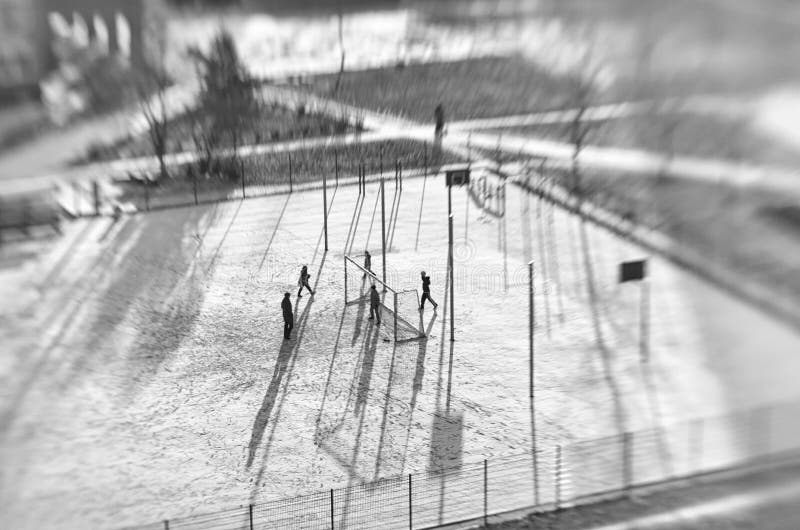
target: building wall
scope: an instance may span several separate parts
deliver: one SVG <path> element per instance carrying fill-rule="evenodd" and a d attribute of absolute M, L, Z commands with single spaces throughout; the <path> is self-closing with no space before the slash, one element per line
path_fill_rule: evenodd
<path fill-rule="evenodd" d="M 36 85 L 46 69 L 47 48 L 45 44 L 48 32 L 41 4 L 38 0 L 0 0 L 0 91 L 27 87 Z"/>

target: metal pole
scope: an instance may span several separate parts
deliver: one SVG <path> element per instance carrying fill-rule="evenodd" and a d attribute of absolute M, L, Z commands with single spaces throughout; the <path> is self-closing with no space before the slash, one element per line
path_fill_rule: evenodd
<path fill-rule="evenodd" d="M 326 174 L 327 173 L 323 172 L 323 195 L 324 209 L 323 213 L 324 219 L 324 229 L 325 247 L 325 251 L 328 252 L 328 220 L 327 222 L 328 214 L 327 189 L 327 179 Z"/>
<path fill-rule="evenodd" d="M 335 527 L 334 522 L 334 490 L 330 488 L 330 514 L 331 530 L 334 530 Z"/>
<path fill-rule="evenodd" d="M 649 282 L 645 279 L 640 282 L 640 349 L 641 361 L 646 364 L 649 360 L 649 321 L 650 317 L 649 288 Z"/>
<path fill-rule="evenodd" d="M 485 459 L 484 462 L 484 507 L 483 505 L 484 511 L 484 526 L 488 526 L 488 460 Z"/>
<path fill-rule="evenodd" d="M 380 183 L 381 205 L 381 225 L 382 247 L 382 277 L 384 285 L 384 289 L 385 291 L 386 279 L 386 242 L 385 219 L 385 204 L 384 179 L 381 177 Z"/>
<path fill-rule="evenodd" d="M 100 202 L 99 185 L 96 179 L 93 183 L 93 195 L 95 212 L 95 216 L 100 216 Z"/>
<path fill-rule="evenodd" d="M 453 215 L 452 212 L 449 216 L 449 253 L 450 295 L 450 341 L 452 342 L 455 340 L 454 335 L 454 270 L 453 247 Z"/>
<path fill-rule="evenodd" d="M 412 476 L 410 473 L 408 476 L 408 510 L 409 518 L 409 530 L 413 530 L 413 515 L 412 492 Z"/>
<path fill-rule="evenodd" d="M 529 273 L 529 396 L 533 401 L 534 395 L 534 348 L 535 344 L 534 339 L 535 315 L 534 294 L 534 262 L 532 261 L 528 263 Z"/>
<path fill-rule="evenodd" d="M 429 164 L 428 159 L 428 150 L 427 141 L 425 141 L 424 144 L 424 176 L 426 177 L 428 174 L 428 168 Z"/>
<path fill-rule="evenodd" d="M 394 322 L 394 329 L 393 329 L 395 340 L 397 340 L 397 336 L 398 320 L 397 316 L 398 314 L 398 307 L 397 292 L 393 293 L 393 300 Z"/>
<path fill-rule="evenodd" d="M 291 152 L 288 154 L 289 162 L 289 175 L 290 193 L 294 192 L 293 191 L 292 165 L 292 161 Z"/>
<path fill-rule="evenodd" d="M 254 530 L 253 513 L 253 504 L 249 504 L 249 524 L 250 530 Z"/>
<path fill-rule="evenodd" d="M 243 198 L 246 198 L 245 183 L 244 165 L 243 160 L 240 159 L 240 167 L 241 181 Z"/>

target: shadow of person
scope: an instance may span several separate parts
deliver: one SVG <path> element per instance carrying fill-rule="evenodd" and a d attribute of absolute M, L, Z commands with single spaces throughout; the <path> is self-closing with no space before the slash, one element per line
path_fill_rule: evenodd
<path fill-rule="evenodd" d="M 291 341 L 283 341 L 281 345 L 271 380 L 259 410 L 254 421 L 249 447 L 247 463 L 248 468 L 252 465 L 257 449 L 260 444 L 277 398 L 281 383 L 289 365 L 293 352 L 293 345 Z"/>

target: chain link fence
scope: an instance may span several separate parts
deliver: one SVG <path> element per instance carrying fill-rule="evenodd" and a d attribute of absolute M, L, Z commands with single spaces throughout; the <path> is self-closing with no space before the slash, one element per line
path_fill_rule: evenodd
<path fill-rule="evenodd" d="M 800 449 L 800 402 L 773 405 L 712 417 L 695 419 L 659 428 L 627 432 L 612 436 L 560 445 L 450 468 L 356 484 L 302 496 L 256 504 L 210 514 L 171 520 L 129 528 L 158 530 L 179 529 L 236 530 L 279 529 L 329 530 L 348 529 L 424 529 L 465 521 L 485 521 L 492 515 L 526 508 L 546 510 L 590 502 L 593 498 L 623 496 L 632 488 L 792 456 Z"/>

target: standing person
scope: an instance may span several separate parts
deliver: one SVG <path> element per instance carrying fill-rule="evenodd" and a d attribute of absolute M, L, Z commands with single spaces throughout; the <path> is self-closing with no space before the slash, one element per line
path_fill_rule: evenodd
<path fill-rule="evenodd" d="M 310 274 L 308 273 L 307 266 L 303 264 L 298 282 L 299 289 L 298 292 L 298 298 L 302 297 L 302 290 L 305 286 L 312 295 L 316 294 L 309 285 Z"/>
<path fill-rule="evenodd" d="M 365 250 L 364 265 L 364 269 L 370 273 L 374 274 L 371 268 L 371 255 L 369 251 Z M 367 274 L 366 272 L 365 272 L 362 278 L 366 278 Z"/>
<path fill-rule="evenodd" d="M 435 311 L 438 306 L 438 304 L 431 298 L 430 293 L 430 278 L 425 271 L 421 271 L 422 285 L 423 295 L 421 300 L 420 311 L 424 310 L 424 304 L 427 299 L 433 304 Z"/>
<path fill-rule="evenodd" d="M 291 337 L 290 335 L 293 328 L 293 310 L 290 298 L 290 293 L 286 292 L 282 301 L 281 305 L 283 314 L 284 324 L 284 339 L 288 341 Z"/>
<path fill-rule="evenodd" d="M 372 284 L 370 292 L 370 313 L 369 320 L 376 319 L 379 325 L 381 320 L 380 313 L 380 297 L 376 288 L 375 284 Z"/>
<path fill-rule="evenodd" d="M 445 118 L 443 106 L 440 102 L 436 107 L 434 111 L 435 125 L 435 136 L 440 139 L 444 134 Z"/>

